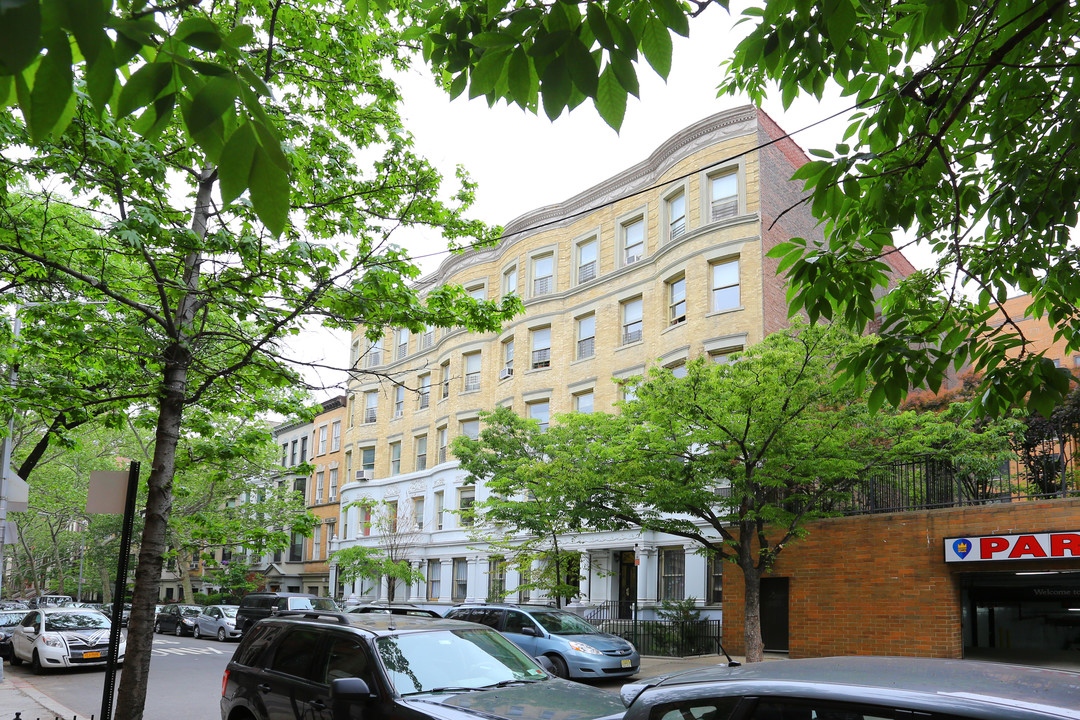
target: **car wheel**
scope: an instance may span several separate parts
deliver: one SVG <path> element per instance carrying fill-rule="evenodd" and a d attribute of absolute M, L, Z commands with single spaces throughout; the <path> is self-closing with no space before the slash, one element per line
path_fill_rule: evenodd
<path fill-rule="evenodd" d="M 217 632 L 217 639 L 223 642 L 226 640 L 227 636 L 224 628 L 219 628 Z"/>
<path fill-rule="evenodd" d="M 202 637 L 199 625 L 197 623 L 193 629 L 192 633 L 194 638 L 199 639 Z"/>
<path fill-rule="evenodd" d="M 44 674 L 45 670 L 40 661 L 39 655 L 36 649 L 33 653 L 31 661 L 31 668 L 34 673 L 38 675 Z"/>
<path fill-rule="evenodd" d="M 161 621 L 155 621 L 154 628 L 154 632 L 158 634 L 162 634 L 162 628 L 160 622 Z"/>
<path fill-rule="evenodd" d="M 569 675 L 568 667 L 565 661 L 558 655 L 552 654 L 547 656 L 551 661 L 554 670 L 554 674 L 559 678 L 568 679 Z"/>
<path fill-rule="evenodd" d="M 181 622 L 177 622 L 174 631 L 175 636 L 179 637 L 183 635 L 183 627 Z"/>

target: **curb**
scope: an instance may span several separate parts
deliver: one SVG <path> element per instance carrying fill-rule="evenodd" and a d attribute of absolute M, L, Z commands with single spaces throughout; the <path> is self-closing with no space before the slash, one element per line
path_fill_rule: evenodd
<path fill-rule="evenodd" d="M 77 718 L 77 713 L 59 702 L 39 691 L 21 678 L 6 676 L 2 684 L 13 689 L 31 701 L 49 716 L 61 718 Z M 34 720 L 31 716 L 34 712 L 33 707 L 20 711 L 23 720 Z"/>

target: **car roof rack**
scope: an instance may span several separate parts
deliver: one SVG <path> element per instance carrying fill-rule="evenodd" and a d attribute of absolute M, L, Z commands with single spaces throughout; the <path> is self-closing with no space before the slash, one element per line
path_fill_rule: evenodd
<path fill-rule="evenodd" d="M 284 610 L 277 613 L 275 617 L 301 617 L 307 619 L 316 619 L 329 618 L 337 620 L 338 624 L 351 624 L 349 616 L 345 613 L 328 611 L 306 610 Z"/>

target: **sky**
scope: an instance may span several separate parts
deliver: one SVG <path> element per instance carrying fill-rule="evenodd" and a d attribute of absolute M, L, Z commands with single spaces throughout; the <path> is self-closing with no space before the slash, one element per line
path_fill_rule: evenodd
<path fill-rule="evenodd" d="M 630 97 L 622 129 L 618 133 L 604 123 L 589 100 L 553 121 L 501 103 L 492 108 L 482 99 L 469 101 L 464 94 L 453 102 L 432 80 L 421 64 L 398 78 L 404 99 L 403 116 L 406 128 L 414 135 L 416 152 L 434 163 L 453 186 L 455 166 L 462 165 L 479 187 L 471 215 L 493 225 L 504 225 L 530 210 L 563 201 L 641 161 L 666 140 L 702 118 L 749 102 L 746 98 L 717 97 L 716 88 L 722 78 L 721 62 L 729 57 L 739 38 L 749 29 L 732 28 L 735 19 L 719 6 L 712 5 L 690 22 L 690 38 L 675 37 L 672 68 L 666 83 L 646 64 L 639 65 L 640 99 Z M 818 102 L 812 98 L 799 100 L 786 112 L 778 99 L 762 104 L 765 111 L 805 149 L 838 144 L 847 125 L 846 114 L 816 125 L 853 104 L 836 96 Z M 395 240 L 406 247 L 427 273 L 433 271 L 446 256 L 445 243 L 435 232 L 401 235 Z M 308 344 L 315 356 L 329 365 L 342 366 L 348 361 L 348 335 L 320 333 L 317 341 Z M 336 376 L 323 372 L 322 383 Z"/>

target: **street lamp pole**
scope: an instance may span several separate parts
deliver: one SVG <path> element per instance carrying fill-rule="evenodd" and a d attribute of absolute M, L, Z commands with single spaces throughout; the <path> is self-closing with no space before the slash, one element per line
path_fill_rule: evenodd
<path fill-rule="evenodd" d="M 14 408 L 7 419 L 7 432 L 0 441 L 0 497 L 0 597 L 3 597 L 3 583 L 5 571 L 5 553 L 8 497 L 10 465 L 13 441 L 14 419 Z M 16 308 L 12 325 L 12 341 L 13 345 L 17 344 L 20 328 L 20 321 L 18 315 L 18 308 Z M 17 380 L 17 369 L 13 361 L 9 374 L 9 382 L 13 388 Z"/>

